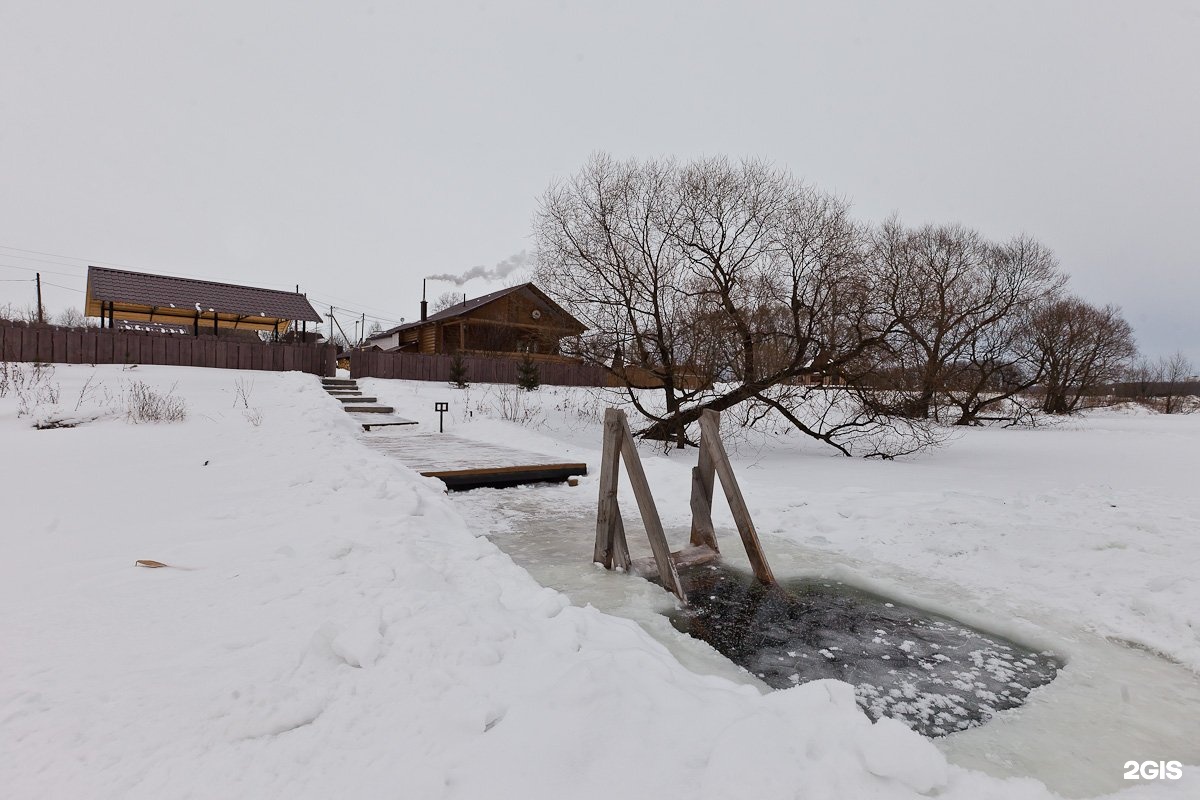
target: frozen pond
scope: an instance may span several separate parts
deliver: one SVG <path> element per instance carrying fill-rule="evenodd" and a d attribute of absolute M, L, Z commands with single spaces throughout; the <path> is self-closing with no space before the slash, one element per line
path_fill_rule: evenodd
<path fill-rule="evenodd" d="M 1074 620 L 1054 617 L 1011 603 L 1000 609 L 981 606 L 968 590 L 949 584 L 929 585 L 882 562 L 867 564 L 828 551 L 769 536 L 762 541 L 777 577 L 817 579 L 886 595 L 895 604 L 941 612 L 975 629 L 992 631 L 1032 651 L 1061 653 L 1065 664 L 1051 683 L 1031 692 L 1021 707 L 998 711 L 987 723 L 933 739 L 952 763 L 1000 776 L 1032 776 L 1066 797 L 1087 797 L 1128 788 L 1121 769 L 1126 760 L 1178 760 L 1185 764 L 1200 764 L 1200 675 L 1156 654 L 1107 640 L 1077 627 Z M 674 597 L 641 578 L 603 570 L 590 563 L 595 534 L 594 515 L 574 513 L 579 504 L 566 487 L 526 487 L 508 490 L 482 490 L 452 495 L 479 535 L 486 535 L 542 584 L 564 592 L 574 602 L 633 620 L 668 648 L 685 667 L 699 673 L 714 674 L 770 692 L 769 684 L 704 641 L 681 633 L 669 621 L 678 610 Z M 726 562 L 735 569 L 747 567 L 734 531 L 718 531 Z M 634 558 L 650 555 L 635 514 L 625 513 L 630 545 Z M 687 530 L 667 527 L 668 539 L 677 545 L 686 542 Z M 939 598 L 933 609 L 921 598 Z"/>

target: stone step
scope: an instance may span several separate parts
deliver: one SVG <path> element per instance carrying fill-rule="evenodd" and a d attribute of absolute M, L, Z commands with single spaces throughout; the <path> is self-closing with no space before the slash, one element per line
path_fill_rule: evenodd
<path fill-rule="evenodd" d="M 335 398 L 344 403 L 375 403 L 379 400 L 375 397 L 349 396 L 344 397 L 340 395 Z"/>
<path fill-rule="evenodd" d="M 326 390 L 331 396 L 345 396 L 360 395 L 362 394 L 361 390 L 353 389 L 332 388 Z"/>
<path fill-rule="evenodd" d="M 322 378 L 322 384 L 327 387 L 335 386 L 352 387 L 356 386 L 356 379 L 330 378 Z"/>
<path fill-rule="evenodd" d="M 351 414 L 366 413 L 390 414 L 394 412 L 394 407 L 378 405 L 369 405 L 359 406 L 345 405 L 344 410 Z"/>

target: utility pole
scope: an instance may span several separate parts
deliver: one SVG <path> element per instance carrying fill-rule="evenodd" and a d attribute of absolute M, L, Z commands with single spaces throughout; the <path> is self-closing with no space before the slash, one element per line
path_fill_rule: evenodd
<path fill-rule="evenodd" d="M 38 324 L 44 324 L 44 313 L 42 299 L 41 281 L 40 272 L 36 273 L 37 297 L 37 306 Z"/>

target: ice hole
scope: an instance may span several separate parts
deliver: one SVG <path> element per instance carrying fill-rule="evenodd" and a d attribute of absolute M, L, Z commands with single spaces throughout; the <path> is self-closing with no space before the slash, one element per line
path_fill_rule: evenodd
<path fill-rule="evenodd" d="M 815 579 L 781 580 L 776 586 L 761 585 L 750 573 L 717 564 L 680 570 L 689 605 L 667 616 L 678 630 L 703 641 L 771 687 L 779 689 L 822 678 L 840 679 L 854 685 L 858 703 L 873 720 L 885 715 L 900 720 L 924 735 L 938 737 L 980 725 L 997 713 L 1023 704 L 1030 692 L 1053 681 L 1064 662 L 1048 651 L 1034 651 L 1015 642 L 838 582 Z"/>

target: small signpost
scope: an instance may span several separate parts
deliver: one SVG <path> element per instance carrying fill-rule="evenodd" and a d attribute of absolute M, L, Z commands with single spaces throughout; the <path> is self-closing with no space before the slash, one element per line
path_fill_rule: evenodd
<path fill-rule="evenodd" d="M 444 433 L 444 414 L 449 408 L 448 402 L 435 402 L 435 411 L 439 413 L 439 433 Z"/>

